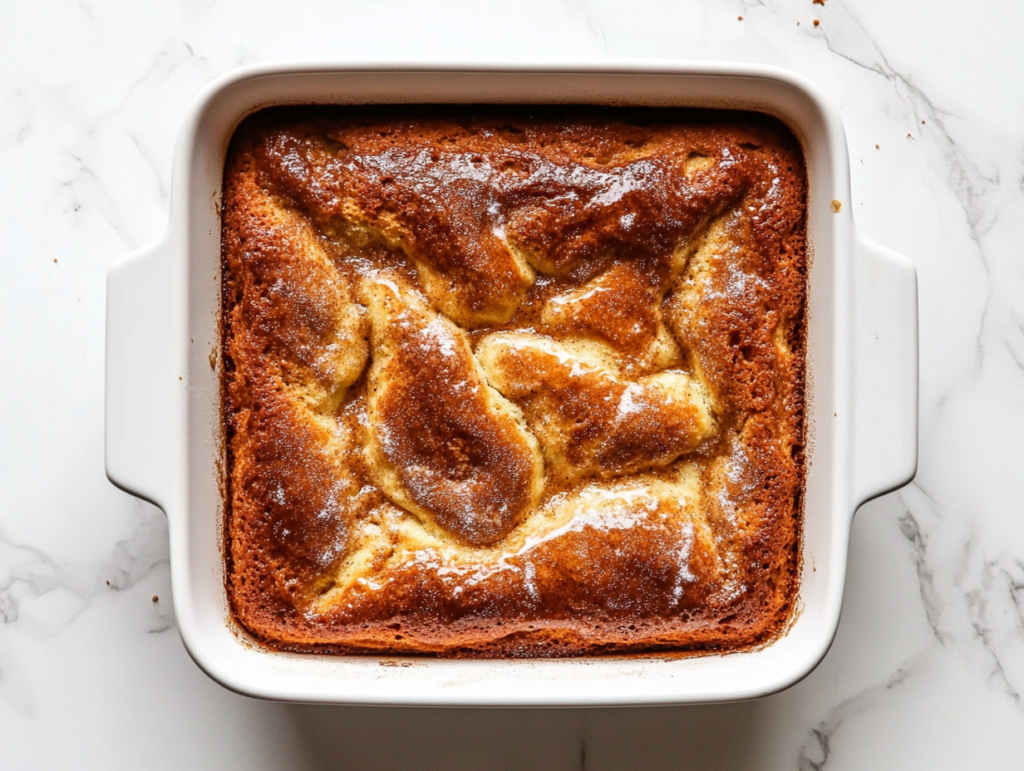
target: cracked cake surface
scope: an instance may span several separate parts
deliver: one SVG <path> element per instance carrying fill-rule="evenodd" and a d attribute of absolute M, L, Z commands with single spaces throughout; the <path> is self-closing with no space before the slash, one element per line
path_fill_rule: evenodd
<path fill-rule="evenodd" d="M 799 571 L 803 484 L 807 182 L 801 148 L 785 125 L 756 113 L 647 108 L 398 106 L 273 108 L 254 114 L 235 131 L 225 162 L 222 210 L 222 409 L 226 445 L 225 526 L 228 593 L 235 621 L 268 647 L 303 652 L 528 657 L 664 652 L 727 652 L 764 644 L 783 631 L 792 613 Z"/>

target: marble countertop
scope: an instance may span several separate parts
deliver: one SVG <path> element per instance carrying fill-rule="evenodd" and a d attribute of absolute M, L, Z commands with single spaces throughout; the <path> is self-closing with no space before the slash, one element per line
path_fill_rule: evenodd
<path fill-rule="evenodd" d="M 1024 47 L 1024 4 L 863 0 L 523 0 L 516 2 L 381 0 L 292 3 L 192 0 L 140 3 L 129 0 L 6 1 L 0 31 L 0 572 L 0 762 L 9 769 L 521 769 L 1007 769 L 1024 767 Z M 921 327 L 921 460 L 916 482 L 861 509 L 854 522 L 843 617 L 833 649 L 810 677 L 784 693 L 757 701 L 706 707 L 544 711 L 373 709 L 284 705 L 243 698 L 211 682 L 190 660 L 176 632 L 170 596 L 166 521 L 160 510 L 116 490 L 103 475 L 104 272 L 113 259 L 156 238 L 165 227 L 172 148 L 180 119 L 196 92 L 215 76 L 245 63 L 327 57 L 359 60 L 575 61 L 630 57 L 748 61 L 787 66 L 816 82 L 838 106 L 848 132 L 856 222 L 867 236 L 912 258 L 919 272 Z"/>

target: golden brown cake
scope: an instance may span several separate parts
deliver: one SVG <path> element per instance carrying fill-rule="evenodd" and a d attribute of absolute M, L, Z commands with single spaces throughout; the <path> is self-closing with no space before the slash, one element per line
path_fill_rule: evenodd
<path fill-rule="evenodd" d="M 412 107 L 262 110 L 242 123 L 228 148 L 223 191 L 223 410 L 226 438 L 226 552 L 229 599 L 237 622 L 266 646 L 297 651 L 515 657 L 622 653 L 731 651 L 763 644 L 784 629 L 792 611 L 798 576 L 803 466 L 806 175 L 800 146 L 782 123 L 754 113 L 611 108 Z"/>

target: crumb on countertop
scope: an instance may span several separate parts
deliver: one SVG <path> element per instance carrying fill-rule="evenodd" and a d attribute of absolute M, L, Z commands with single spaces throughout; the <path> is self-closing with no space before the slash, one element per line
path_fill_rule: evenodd
<path fill-rule="evenodd" d="M 813 25 L 816 27 L 820 25 L 820 20 L 816 19 L 813 20 Z"/>

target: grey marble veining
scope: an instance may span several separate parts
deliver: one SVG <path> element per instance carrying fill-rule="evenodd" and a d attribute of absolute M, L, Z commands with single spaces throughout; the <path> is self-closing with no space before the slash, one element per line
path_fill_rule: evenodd
<path fill-rule="evenodd" d="M 819 769 L 1024 768 L 1024 228 L 1024 49 L 1018 44 L 1024 6 L 1006 0 L 985 6 L 945 0 L 925 4 L 862 0 L 659 0 L 496 3 L 398 0 L 291 4 L 203 0 L 143 4 L 122 0 L 5 2 L 0 35 L 0 373 L 0 754 L 4 768 L 284 768 Z M 843 617 L 834 647 L 814 674 L 783 694 L 743 704 L 648 709 L 479 711 L 330 708 L 262 703 L 231 694 L 207 679 L 189 659 L 175 631 L 169 584 L 166 521 L 157 509 L 120 493 L 104 480 L 102 462 L 104 270 L 115 257 L 155 239 L 165 226 L 174 136 L 188 102 L 211 78 L 242 64 L 293 58 L 496 61 L 598 60 L 625 56 L 771 62 L 813 79 L 838 106 L 848 133 L 857 223 L 868 236 L 911 257 L 919 271 L 921 306 L 921 463 L 916 482 L 863 508 L 854 521 Z"/>

